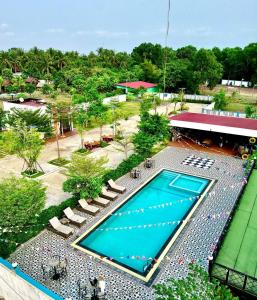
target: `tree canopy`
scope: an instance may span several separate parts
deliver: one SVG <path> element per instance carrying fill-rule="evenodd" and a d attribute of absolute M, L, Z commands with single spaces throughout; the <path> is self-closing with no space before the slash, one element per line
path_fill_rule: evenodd
<path fill-rule="evenodd" d="M 19 226 L 24 227 L 25 225 L 32 224 L 36 219 L 36 215 L 43 209 L 45 202 L 45 188 L 37 181 L 29 179 L 23 178 L 10 177 L 0 181 L 0 228 L 8 228 L 11 226 Z"/>
<path fill-rule="evenodd" d="M 209 279 L 208 273 L 203 270 L 203 268 L 195 264 L 189 264 L 189 273 L 185 278 L 181 279 L 171 278 L 167 283 L 163 284 L 157 284 L 154 288 L 156 292 L 156 300 L 189 300 L 200 299 L 202 300 L 219 299 L 235 300 L 239 298 L 233 296 L 228 288 L 222 285 L 215 281 L 211 283 Z"/>
<path fill-rule="evenodd" d="M 74 91 L 81 95 L 89 101 L 98 97 L 99 93 L 104 94 L 113 92 L 113 85 L 119 82 L 140 80 L 147 81 L 153 81 L 162 87 L 164 72 L 164 63 L 167 57 L 167 70 L 166 91 L 176 91 L 180 88 L 186 88 L 187 92 L 197 92 L 199 85 L 207 82 L 212 89 L 222 78 L 238 80 L 244 79 L 257 84 L 257 43 L 252 43 L 243 48 L 237 47 L 220 49 L 216 46 L 212 49 L 197 49 L 190 45 L 174 50 L 170 48 L 163 48 L 160 44 L 143 43 L 133 49 L 131 54 L 124 52 L 116 52 L 112 50 L 101 48 L 95 52 L 91 52 L 87 55 L 81 54 L 74 51 L 66 52 L 53 49 L 42 50 L 35 47 L 27 51 L 19 48 L 13 48 L 6 51 L 0 51 L 0 89 L 3 89 L 3 81 L 10 80 L 13 84 L 7 88 L 10 92 L 26 90 L 29 94 L 33 89 L 30 83 L 24 83 L 24 79 L 30 76 L 39 79 L 44 79 L 52 82 L 54 86 L 44 85 L 43 93 L 51 94 L 52 89 L 59 89 L 66 92 Z M 13 79 L 12 72 L 22 71 L 23 78 Z"/>
<path fill-rule="evenodd" d="M 33 174 L 33 173 L 37 172 L 37 160 L 43 147 L 43 143 L 42 138 L 39 132 L 35 128 L 29 127 L 22 120 L 18 119 L 10 129 L 2 134 L 2 138 L 3 142 L 1 146 L 4 152 L 11 154 L 14 154 L 23 159 L 26 166 L 25 172 L 29 174 Z"/>

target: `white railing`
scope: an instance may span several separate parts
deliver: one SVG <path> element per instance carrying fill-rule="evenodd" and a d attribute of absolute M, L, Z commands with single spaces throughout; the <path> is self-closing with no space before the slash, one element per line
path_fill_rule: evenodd
<path fill-rule="evenodd" d="M 187 94 L 185 94 L 184 97 L 185 100 L 200 101 L 204 101 L 208 102 L 213 101 L 213 96 L 205 95 Z M 173 93 L 159 93 L 160 100 L 161 99 L 166 100 L 173 99 L 179 97 L 179 94 Z"/>

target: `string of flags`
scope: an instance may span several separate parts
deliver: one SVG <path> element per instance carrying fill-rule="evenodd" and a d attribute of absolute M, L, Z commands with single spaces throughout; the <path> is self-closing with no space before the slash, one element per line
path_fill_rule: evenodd
<path fill-rule="evenodd" d="M 159 209 L 163 209 L 186 201 L 193 201 L 199 198 L 201 196 L 193 196 L 191 197 L 182 199 L 171 202 L 165 202 L 147 207 L 139 208 L 138 209 L 119 212 L 112 214 L 113 215 L 117 217 L 127 215 L 134 213 L 143 213 L 147 210 Z M 45 226 L 48 224 L 40 224 L 19 225 L 15 226 L 0 226 L 0 236 L 5 233 L 7 233 L 16 232 L 14 233 L 24 232 L 24 229 L 39 226 Z M 242 183 L 241 181 L 232 185 L 228 187 L 223 187 L 222 190 L 225 191 L 233 190 L 236 186 L 247 184 L 247 180 L 244 176 Z M 216 191 L 212 190 L 205 195 L 211 197 L 212 197 L 216 195 Z M 181 222 L 181 220 L 176 220 L 178 221 L 168 221 L 171 222 L 175 222 L 173 225 L 177 222 Z M 159 227 L 162 226 L 166 226 L 164 225 L 155 225 Z M 26 234 L 29 231 L 25 231 Z M 171 225 L 173 224 L 169 224 L 167 225 Z M 219 218 L 218 214 L 217 215 Z"/>
<path fill-rule="evenodd" d="M 158 209 L 167 207 L 175 205 L 179 203 L 182 203 L 188 201 L 193 201 L 200 198 L 200 196 L 193 196 L 191 197 L 182 199 L 171 202 L 160 203 L 160 204 L 150 206 L 142 208 L 137 208 L 139 209 L 125 211 L 117 213 L 111 214 L 111 215 L 115 216 L 119 216 L 128 215 L 134 213 L 142 213 L 146 211 L 144 210 L 150 209 L 148 210 L 154 209 Z"/>
<path fill-rule="evenodd" d="M 125 255 L 123 256 L 114 256 L 116 257 L 110 256 L 100 256 L 100 259 L 104 260 L 107 259 L 111 261 L 116 260 L 140 260 L 148 262 L 152 262 L 156 263 L 159 262 L 159 259 L 154 257 L 149 257 L 142 255 Z M 166 254 L 165 259 L 171 262 L 177 262 L 181 265 L 185 263 L 195 263 L 199 262 L 200 263 L 204 263 L 204 261 L 208 261 L 208 258 L 204 259 L 188 258 L 182 257 L 172 258 Z M 92 256 L 89 255 L 89 259 L 92 260 L 92 259 L 96 259 L 96 257 Z"/>
<path fill-rule="evenodd" d="M 182 220 L 171 220 L 163 222 L 153 223 L 149 224 L 131 225 L 130 227 L 130 225 L 118 227 L 111 227 L 101 228 L 97 228 L 96 231 L 109 231 L 126 230 L 139 229 L 154 228 L 161 227 L 165 226 L 178 225 L 185 222 L 192 221 L 197 218 L 193 217 L 188 220 L 180 219 Z M 231 214 L 230 213 L 229 211 L 226 212 L 214 214 L 210 214 L 206 216 L 200 217 L 200 219 L 205 220 L 213 220 L 218 219 L 222 217 L 226 217 Z"/>

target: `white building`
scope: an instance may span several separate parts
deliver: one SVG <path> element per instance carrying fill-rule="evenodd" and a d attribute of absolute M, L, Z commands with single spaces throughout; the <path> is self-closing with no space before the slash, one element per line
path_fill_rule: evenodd
<path fill-rule="evenodd" d="M 240 80 L 242 81 L 236 80 L 230 80 L 222 79 L 221 85 L 229 86 L 240 87 L 251 87 L 252 83 L 248 81 Z"/>
<path fill-rule="evenodd" d="M 6 111 L 10 111 L 14 108 L 24 110 L 30 110 L 34 111 L 40 109 L 42 113 L 46 113 L 47 106 L 46 105 L 43 100 L 39 101 L 30 100 L 28 101 L 19 101 L 19 100 L 14 102 L 10 101 L 2 101 L 3 105 L 3 110 Z"/>

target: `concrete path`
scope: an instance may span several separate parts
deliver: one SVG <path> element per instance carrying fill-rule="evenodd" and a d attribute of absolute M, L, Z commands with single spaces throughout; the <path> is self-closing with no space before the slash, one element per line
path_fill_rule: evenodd
<path fill-rule="evenodd" d="M 63 192 L 62 185 L 66 178 L 63 168 L 52 165 L 47 162 L 57 158 L 57 149 L 56 142 L 52 142 L 46 144 L 39 158 L 39 163 L 45 173 L 43 176 L 38 177 L 47 188 L 47 196 L 46 207 L 59 204 L 66 199 L 70 197 L 70 194 Z M 124 153 L 117 150 L 115 146 L 115 142 L 112 142 L 108 147 L 96 149 L 89 155 L 95 158 L 98 158 L 103 156 L 108 158 L 107 168 L 114 168 L 120 164 L 125 157 Z M 8 156 L 0 160 L 0 179 L 5 178 L 11 175 L 21 176 L 21 173 L 23 165 L 23 161 L 15 156 Z M 61 156 L 65 158 L 70 159 L 73 152 L 80 148 L 80 137 L 76 134 L 60 140 L 59 144 Z M 137 126 L 140 119 L 139 116 L 134 116 L 126 120 L 119 120 L 119 130 L 122 130 L 126 134 L 131 135 L 138 131 Z M 99 140 L 100 130 L 99 128 L 95 128 L 85 133 L 84 140 Z M 196 104 L 188 103 L 189 111 L 194 112 L 201 112 L 202 104 Z M 103 126 L 103 135 L 110 135 L 114 132 L 110 125 Z M 166 114 L 166 106 L 161 106 L 158 109 L 158 113 Z M 169 104 L 168 109 L 169 112 L 173 110 L 175 104 Z M 177 109 L 179 108 L 179 104 L 177 104 Z M 131 150 L 129 154 L 134 153 Z"/>

